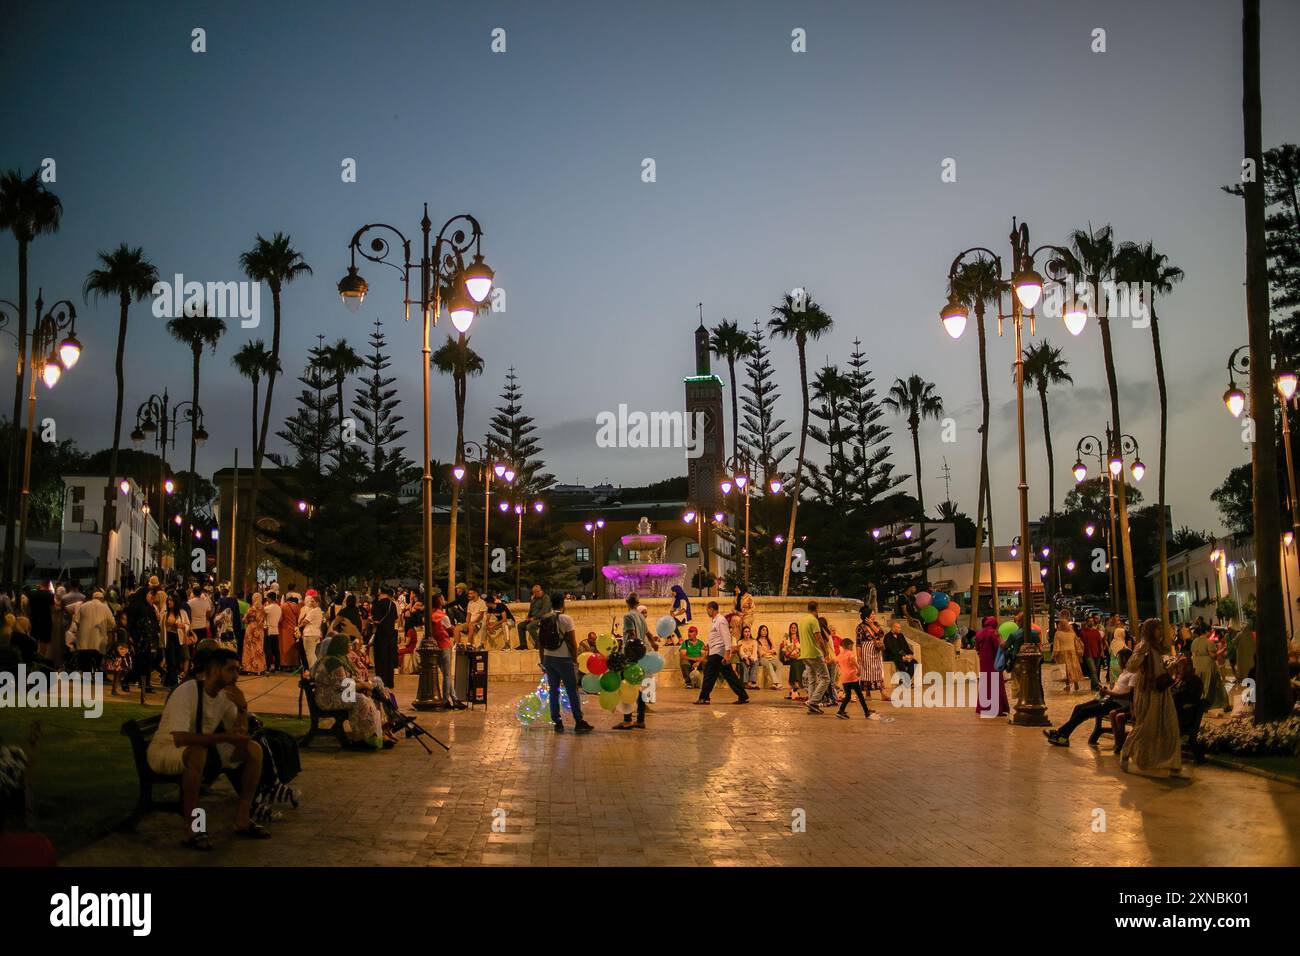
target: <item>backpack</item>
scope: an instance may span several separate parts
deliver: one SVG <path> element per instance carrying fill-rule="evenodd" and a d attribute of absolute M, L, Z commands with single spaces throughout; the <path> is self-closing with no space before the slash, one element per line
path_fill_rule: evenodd
<path fill-rule="evenodd" d="M 558 650 L 563 642 L 558 623 L 558 614 L 551 613 L 541 618 L 539 625 L 539 644 L 545 650 Z"/>

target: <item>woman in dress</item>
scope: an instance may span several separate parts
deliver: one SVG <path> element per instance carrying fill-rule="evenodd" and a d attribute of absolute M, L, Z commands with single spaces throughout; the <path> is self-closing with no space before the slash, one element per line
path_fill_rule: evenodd
<path fill-rule="evenodd" d="M 1141 637 L 1128 662 L 1127 669 L 1136 674 L 1132 711 L 1135 727 L 1125 740 L 1121 753 L 1121 769 L 1128 771 L 1130 762 L 1134 763 L 1138 772 L 1154 776 L 1167 776 L 1181 773 L 1181 746 L 1177 712 L 1171 693 L 1172 682 L 1161 655 L 1168 649 L 1161 622 L 1155 619 L 1148 619 L 1141 624 Z"/>
<path fill-rule="evenodd" d="M 879 691 L 882 700 L 889 699 L 884 685 L 883 666 L 883 630 L 875 619 L 875 611 L 868 605 L 862 609 L 860 622 L 856 629 L 855 652 L 858 660 L 859 678 L 864 695 L 869 697 L 872 690 Z"/>
<path fill-rule="evenodd" d="M 267 669 L 265 653 L 265 612 L 261 593 L 255 592 L 252 596 L 252 602 L 243 619 L 245 631 L 243 654 L 241 666 L 244 673 L 252 675 L 262 675 Z"/>
<path fill-rule="evenodd" d="M 176 687 L 184 676 L 188 659 L 189 641 L 189 620 L 187 612 L 181 608 L 174 595 L 167 595 L 165 599 L 165 611 L 164 618 L 166 677 L 164 682 L 167 687 Z"/>
<path fill-rule="evenodd" d="M 347 735 L 356 747 L 363 750 L 380 750 L 386 746 L 382 731 L 382 718 L 378 707 L 371 696 L 373 685 L 359 677 L 349 657 L 349 641 L 345 634 L 337 633 L 321 644 L 317 662 L 312 669 L 315 699 L 320 707 L 331 710 L 347 710 Z"/>
<path fill-rule="evenodd" d="M 988 616 L 983 619 L 981 628 L 975 635 L 975 645 L 979 661 L 979 678 L 976 711 L 978 716 L 986 718 L 1005 716 L 1010 712 L 1003 672 L 996 667 L 997 653 L 1001 646 L 1001 640 L 997 627 L 998 623 L 996 617 Z"/>
<path fill-rule="evenodd" d="M 740 589 L 741 593 L 738 599 L 737 608 L 740 613 L 742 626 L 753 628 L 755 618 L 755 602 L 748 584 L 741 584 Z"/>
<path fill-rule="evenodd" d="M 1068 693 L 1078 693 L 1083 679 L 1078 646 L 1082 641 L 1073 624 L 1069 610 L 1062 610 L 1059 615 L 1053 647 L 1053 657 L 1056 662 L 1062 665 L 1064 690 Z"/>
<path fill-rule="evenodd" d="M 679 644 L 682 640 L 681 623 L 689 623 L 692 619 L 690 600 L 684 588 L 680 585 L 673 585 L 671 590 L 673 597 L 673 601 L 670 612 L 676 624 L 675 633 L 676 640 Z"/>
<path fill-rule="evenodd" d="M 1220 671 L 1214 645 L 1209 639 L 1209 628 L 1198 628 L 1196 633 L 1190 644 L 1190 654 L 1196 676 L 1200 679 L 1204 699 L 1208 708 L 1228 708 L 1228 699 Z"/>
<path fill-rule="evenodd" d="M 304 666 L 314 663 L 318 656 L 318 647 L 321 643 L 324 632 L 324 619 L 316 589 L 309 589 L 305 596 L 305 606 L 299 617 L 298 625 L 306 659 Z"/>

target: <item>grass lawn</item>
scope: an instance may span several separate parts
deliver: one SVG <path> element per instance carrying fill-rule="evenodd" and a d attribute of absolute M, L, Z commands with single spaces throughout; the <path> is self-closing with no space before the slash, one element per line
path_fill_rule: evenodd
<path fill-rule="evenodd" d="M 0 710 L 0 741 L 25 747 L 31 722 L 38 719 L 43 727 L 33 777 L 36 828 L 52 840 L 60 857 L 96 839 L 120 824 L 135 806 L 139 791 L 130 742 L 119 733 L 123 722 L 159 713 L 160 707 L 108 700 L 99 719 L 86 719 L 80 710 L 62 709 L 26 710 Z M 266 725 L 299 736 L 306 732 L 309 721 L 267 716 Z M 154 793 L 165 797 L 172 788 L 158 788 Z"/>

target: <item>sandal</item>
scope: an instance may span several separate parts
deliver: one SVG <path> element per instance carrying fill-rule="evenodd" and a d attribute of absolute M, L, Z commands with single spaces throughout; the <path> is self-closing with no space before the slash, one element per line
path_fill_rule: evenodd
<path fill-rule="evenodd" d="M 255 822 L 250 822 L 249 826 L 242 828 L 235 828 L 234 833 L 237 837 L 241 837 L 247 839 L 267 839 L 271 837 L 270 831 Z"/>
<path fill-rule="evenodd" d="M 199 833 L 179 842 L 182 847 L 196 851 L 207 852 L 213 851 L 215 848 L 208 836 L 203 833 Z"/>

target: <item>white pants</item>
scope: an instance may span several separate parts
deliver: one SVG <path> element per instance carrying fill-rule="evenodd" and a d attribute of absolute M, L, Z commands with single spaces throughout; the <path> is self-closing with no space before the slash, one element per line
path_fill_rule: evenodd
<path fill-rule="evenodd" d="M 304 670 L 308 669 L 316 663 L 317 656 L 316 653 L 317 647 L 321 640 L 320 635 L 304 633 L 302 639 L 306 659 L 304 662 Z"/>

